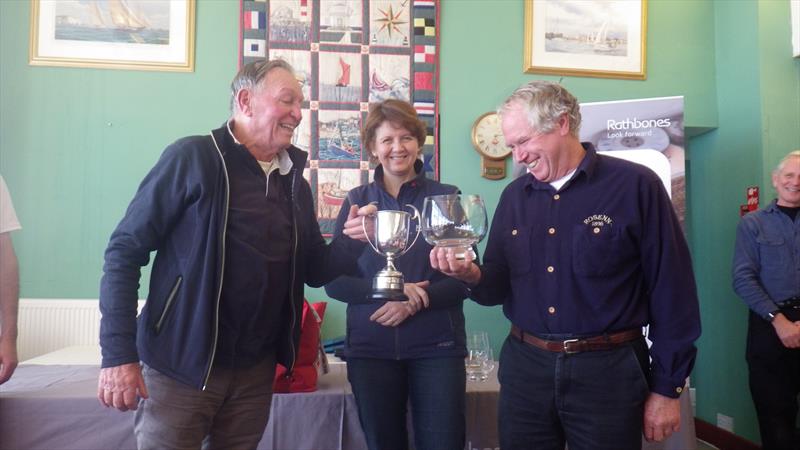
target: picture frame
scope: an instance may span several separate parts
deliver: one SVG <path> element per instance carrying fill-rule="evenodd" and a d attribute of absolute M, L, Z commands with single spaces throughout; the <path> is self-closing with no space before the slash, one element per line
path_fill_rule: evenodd
<path fill-rule="evenodd" d="M 646 46 L 647 0 L 609 0 L 588 2 L 581 0 L 525 0 L 524 17 L 524 73 L 642 80 L 646 79 Z"/>
<path fill-rule="evenodd" d="M 194 71 L 195 20 L 196 0 L 159 0 L 144 2 L 135 2 L 123 0 L 97 0 L 93 1 L 63 0 L 31 0 L 29 64 L 35 66 L 52 66 L 159 71 L 190 72 Z"/>

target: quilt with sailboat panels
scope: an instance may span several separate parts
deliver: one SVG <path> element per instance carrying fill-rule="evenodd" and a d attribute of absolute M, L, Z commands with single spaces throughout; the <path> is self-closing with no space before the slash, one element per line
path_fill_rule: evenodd
<path fill-rule="evenodd" d="M 240 65 L 264 58 L 281 58 L 292 64 L 301 83 L 305 100 L 302 109 L 303 120 L 295 133 L 294 144 L 311 155 L 303 174 L 310 184 L 315 198 L 316 214 L 323 234 L 330 237 L 340 207 L 348 190 L 371 181 L 375 167 L 370 164 L 366 149 L 360 141 L 359 130 L 367 114 L 369 103 L 391 98 L 398 98 L 411 102 L 428 128 L 428 137 L 423 147 L 424 166 L 428 178 L 439 179 L 438 133 L 438 61 L 440 0 L 240 0 Z"/>

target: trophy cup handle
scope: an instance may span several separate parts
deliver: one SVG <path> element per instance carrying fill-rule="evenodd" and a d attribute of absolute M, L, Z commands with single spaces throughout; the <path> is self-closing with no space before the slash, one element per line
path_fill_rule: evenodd
<path fill-rule="evenodd" d="M 362 230 L 364 233 L 367 240 L 367 242 L 379 255 L 382 254 L 378 248 L 372 242 L 367 231 L 365 224 L 366 216 L 362 216 L 361 218 L 361 222 Z"/>
<path fill-rule="evenodd" d="M 406 204 L 406 206 L 412 209 L 414 214 L 412 216 L 410 220 L 415 220 L 416 218 L 417 224 L 417 231 L 414 239 L 410 245 L 406 246 L 406 248 L 395 257 L 401 256 L 407 252 L 414 244 L 418 238 L 420 234 L 421 230 L 421 215 L 418 209 L 414 206 L 410 204 Z"/>

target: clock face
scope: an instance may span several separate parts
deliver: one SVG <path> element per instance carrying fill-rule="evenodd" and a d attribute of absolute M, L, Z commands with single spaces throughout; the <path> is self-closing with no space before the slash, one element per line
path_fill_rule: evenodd
<path fill-rule="evenodd" d="M 473 125 L 472 132 L 472 143 L 476 150 L 482 155 L 487 158 L 498 160 L 506 158 L 511 153 L 511 149 L 506 146 L 498 115 L 494 112 L 490 112 L 482 115 L 477 119 Z"/>

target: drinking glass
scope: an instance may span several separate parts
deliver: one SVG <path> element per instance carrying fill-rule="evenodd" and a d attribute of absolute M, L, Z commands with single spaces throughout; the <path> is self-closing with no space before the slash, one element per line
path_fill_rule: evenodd
<path fill-rule="evenodd" d="M 487 214 L 483 200 L 479 195 L 446 194 L 426 197 L 424 202 L 421 227 L 422 234 L 428 243 L 435 246 L 464 248 L 464 251 L 456 252 L 456 257 L 462 260 L 465 256 L 466 252 L 470 252 L 473 260 L 476 256 L 472 246 L 482 240 L 486 233 L 488 226 Z"/>
<path fill-rule="evenodd" d="M 475 332 L 467 336 L 467 348 L 468 354 L 464 361 L 468 379 L 473 381 L 478 380 L 486 380 L 485 372 L 487 363 L 487 359 L 491 359 L 491 349 L 489 343 L 488 334 L 485 332 Z"/>
<path fill-rule="evenodd" d="M 495 368 L 495 364 L 491 347 L 487 347 L 486 356 L 482 363 L 481 369 L 478 374 L 480 381 L 487 381 L 488 377 L 491 372 Z"/>

